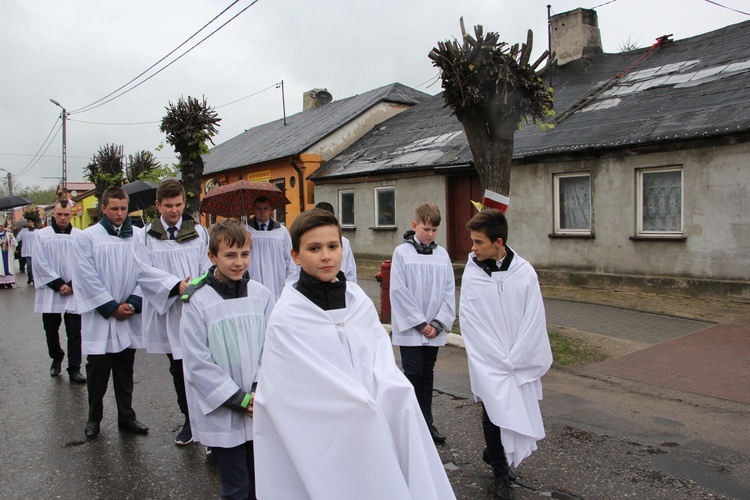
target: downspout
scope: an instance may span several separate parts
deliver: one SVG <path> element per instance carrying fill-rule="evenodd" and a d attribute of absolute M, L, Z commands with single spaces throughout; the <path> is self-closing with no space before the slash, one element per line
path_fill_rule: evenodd
<path fill-rule="evenodd" d="M 300 204 L 300 214 L 305 210 L 304 197 L 304 188 L 305 180 L 301 170 L 290 155 L 290 162 L 293 167 L 298 175 L 299 202 Z"/>

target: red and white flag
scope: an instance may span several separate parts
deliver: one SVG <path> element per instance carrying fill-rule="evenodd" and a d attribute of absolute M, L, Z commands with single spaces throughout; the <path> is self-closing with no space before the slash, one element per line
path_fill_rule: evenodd
<path fill-rule="evenodd" d="M 490 190 L 485 190 L 483 203 L 485 207 L 490 208 L 497 209 L 504 213 L 506 212 L 509 206 L 509 198 L 498 193 L 494 192 Z"/>

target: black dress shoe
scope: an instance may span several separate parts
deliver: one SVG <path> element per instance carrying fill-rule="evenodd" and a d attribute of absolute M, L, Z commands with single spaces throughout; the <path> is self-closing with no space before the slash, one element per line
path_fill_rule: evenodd
<path fill-rule="evenodd" d="M 50 376 L 53 377 L 59 376 L 61 372 L 61 361 L 59 360 L 53 360 L 53 361 L 50 368 Z"/>
<path fill-rule="evenodd" d="M 513 488 L 509 477 L 498 477 L 494 479 L 494 482 L 492 496 L 493 499 L 507 500 L 513 500 L 514 498 Z"/>
<path fill-rule="evenodd" d="M 136 420 L 126 422 L 119 422 L 118 427 L 120 430 L 137 434 L 148 434 L 148 427 Z"/>
<path fill-rule="evenodd" d="M 440 434 L 434 426 L 435 425 L 430 425 L 428 426 L 429 428 L 430 434 L 432 438 L 435 443 L 442 443 L 446 441 L 446 437 Z"/>
<path fill-rule="evenodd" d="M 88 421 L 85 427 L 84 432 L 88 440 L 89 439 L 93 439 L 99 434 L 100 430 L 100 426 L 99 422 Z"/>
<path fill-rule="evenodd" d="M 86 377 L 81 374 L 80 371 L 76 370 L 76 371 L 69 372 L 69 379 L 70 383 L 83 384 L 85 384 L 87 381 Z"/>

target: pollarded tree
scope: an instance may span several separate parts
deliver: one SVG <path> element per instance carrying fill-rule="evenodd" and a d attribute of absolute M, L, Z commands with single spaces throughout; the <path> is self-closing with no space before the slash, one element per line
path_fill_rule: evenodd
<path fill-rule="evenodd" d="M 151 180 L 151 174 L 154 170 L 159 169 L 160 165 L 155 156 L 150 151 L 142 150 L 128 156 L 127 163 L 125 169 L 126 178 L 128 182 L 133 182 L 137 180 Z"/>
<path fill-rule="evenodd" d="M 440 69 L 446 105 L 452 108 L 457 118 L 463 125 L 482 187 L 507 196 L 510 192 L 510 173 L 515 132 L 523 121 L 542 123 L 552 112 L 552 90 L 545 87 L 544 83 L 537 73 L 537 68 L 548 56 L 547 50 L 534 64 L 529 64 L 533 41 L 533 33 L 529 29 L 526 43 L 519 48 L 518 44 L 512 46 L 500 41 L 497 33 L 484 31 L 482 26 L 475 26 L 475 38 L 467 34 L 461 18 L 462 43 L 452 40 L 441 42 L 428 54 L 434 65 Z"/>
<path fill-rule="evenodd" d="M 200 185 L 204 167 L 202 155 L 209 152 L 207 142 L 214 142 L 210 139 L 217 134 L 217 128 L 221 120 L 213 107 L 208 106 L 204 97 L 201 101 L 188 95 L 187 99 L 179 98 L 176 104 L 170 101 L 169 106 L 165 108 L 168 112 L 162 119 L 160 130 L 166 134 L 166 139 L 173 147 L 178 156 L 183 185 L 186 192 L 186 212 L 197 219 L 199 206 Z"/>
<path fill-rule="evenodd" d="M 100 202 L 104 191 L 110 187 L 118 187 L 123 185 L 125 180 L 124 173 L 124 154 L 122 145 L 106 144 L 105 146 L 101 146 L 92 158 L 90 162 L 84 169 L 84 178 L 89 181 L 95 183 L 96 195 Z"/>

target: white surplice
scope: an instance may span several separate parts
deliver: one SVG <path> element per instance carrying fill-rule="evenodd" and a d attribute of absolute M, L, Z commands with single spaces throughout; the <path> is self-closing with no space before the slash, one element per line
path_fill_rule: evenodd
<path fill-rule="evenodd" d="M 380 323 L 372 302 L 356 284 L 347 283 L 345 309 L 323 311 L 288 283 L 269 321 L 255 404 L 256 496 L 262 500 L 340 499 L 355 498 L 361 500 L 454 499 L 454 494 L 417 402 L 412 385 L 397 367 L 387 333 Z"/>
<path fill-rule="evenodd" d="M 544 306 L 536 273 L 530 263 L 515 253 L 507 271 L 495 272 L 490 276 L 474 262 L 472 252 L 469 256 L 462 278 L 459 311 L 462 337 L 465 343 L 468 358 L 472 392 L 483 402 L 492 422 L 501 429 L 502 441 L 509 464 L 517 466 L 537 448 L 536 441 L 543 439 L 545 435 L 539 402 L 542 398 L 541 378 L 553 362 L 546 326 Z"/>
<path fill-rule="evenodd" d="M 283 226 L 267 231 L 256 230 L 253 226 L 244 224 L 245 229 L 250 232 L 252 239 L 252 245 L 249 271 L 251 279 L 264 285 L 278 298 L 283 290 L 286 278 L 295 272 L 296 265 L 291 258 L 291 251 L 292 247 L 291 240 L 288 230 Z"/>
<path fill-rule="evenodd" d="M 141 314 L 136 314 L 124 321 L 119 321 L 113 315 L 105 319 L 95 308 L 113 300 L 120 304 L 124 303 L 130 295 L 143 296 L 137 282 L 138 269 L 134 259 L 134 238 L 139 238 L 141 229 L 133 226 L 133 236 L 129 238 L 120 238 L 109 234 L 102 224 L 95 224 L 82 232 L 76 239 L 76 251 L 73 283 L 75 287 L 75 294 L 77 310 L 82 316 L 82 355 L 94 354 L 117 353 L 127 348 L 142 348 Z"/>
<path fill-rule="evenodd" d="M 390 295 L 392 326 L 392 340 L 394 345 L 403 346 L 444 346 L 446 342 L 446 332 L 450 330 L 455 320 L 455 281 L 453 267 L 447 252 L 440 246 L 434 248 L 432 255 L 418 254 L 414 246 L 408 243 L 403 243 L 394 250 L 391 267 Z M 429 339 L 414 327 L 422 323 L 429 323 L 435 319 L 445 325 L 445 329 L 434 338 Z"/>
<path fill-rule="evenodd" d="M 222 405 L 239 390 L 250 393 L 257 376 L 268 319 L 273 308 L 274 299 L 269 290 L 256 282 L 248 281 L 248 297 L 233 299 L 224 299 L 208 285 L 197 290 L 187 303 L 183 303 L 183 320 L 180 325 L 186 388 L 193 439 L 205 445 L 225 448 L 238 446 L 253 439 L 253 419 L 240 412 Z"/>
<path fill-rule="evenodd" d="M 62 279 L 66 284 L 73 280 L 73 270 L 76 264 L 75 255 L 75 246 L 76 238 L 83 232 L 72 226 L 70 234 L 56 233 L 51 225 L 35 232 L 36 236 L 32 254 L 34 281 L 36 291 L 34 313 L 55 313 L 76 312 L 75 294 L 64 296 L 47 285 L 58 279 Z M 75 291 L 76 283 L 72 283 Z"/>
<path fill-rule="evenodd" d="M 147 234 L 152 224 L 148 224 L 137 237 L 135 243 L 136 262 L 139 268 L 138 281 L 144 296 L 142 312 L 142 322 L 144 345 L 149 353 L 167 354 L 171 353 L 175 359 L 182 359 L 182 354 L 179 329 L 182 312 L 182 305 L 179 294 L 170 297 L 170 292 L 175 285 L 187 277 L 195 279 L 202 275 L 212 266 L 207 254 L 209 238 L 205 228 L 196 224 L 195 229 L 199 237 L 179 244 L 176 240 L 162 240 Z"/>
<path fill-rule="evenodd" d="M 35 229 L 34 231 L 30 231 L 28 227 L 24 227 L 18 234 L 17 238 L 16 238 L 18 242 L 22 242 L 21 253 L 21 257 L 33 257 L 33 248 L 35 241 L 37 232 L 40 229 Z"/>

